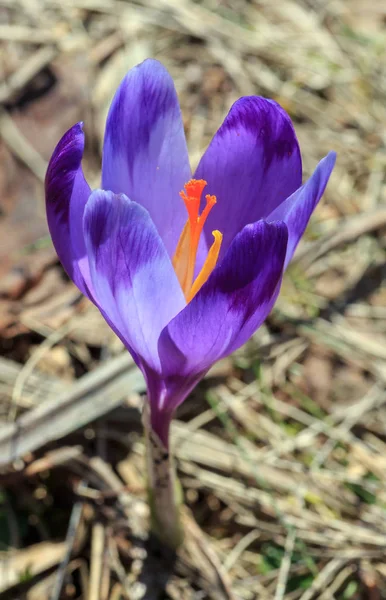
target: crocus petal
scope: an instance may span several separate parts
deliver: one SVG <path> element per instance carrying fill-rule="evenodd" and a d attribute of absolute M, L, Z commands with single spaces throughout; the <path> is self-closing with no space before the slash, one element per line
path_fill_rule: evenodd
<path fill-rule="evenodd" d="M 185 309 L 174 318 L 161 334 L 159 349 L 161 359 L 163 376 L 170 399 L 162 401 L 168 408 L 181 402 L 187 394 L 214 362 L 230 353 L 245 342 L 262 323 L 270 312 L 279 291 L 286 251 L 288 234 L 286 225 L 282 223 L 270 224 L 260 221 L 252 225 L 248 225 L 236 236 L 222 262 L 214 271 L 206 283 Z"/>
<path fill-rule="evenodd" d="M 218 201 L 211 213 L 205 226 L 205 234 L 209 246 L 212 231 L 218 228 L 223 234 L 223 238 L 220 261 L 235 236 L 246 224 L 252 223 L 264 218 L 301 185 L 302 173 L 300 150 L 290 118 L 276 102 L 259 97 L 243 97 L 234 104 L 224 122 L 217 132 L 200 162 L 194 177 L 208 181 L 207 193 L 216 195 Z"/>
<path fill-rule="evenodd" d="M 84 232 L 90 267 L 91 277 L 98 306 L 119 335 L 145 372 L 147 367 L 159 371 L 159 362 L 157 344 L 160 333 L 165 326 L 186 304 L 184 297 L 170 260 L 160 237 L 147 211 L 141 206 L 131 201 L 124 195 L 116 195 L 109 191 L 97 190 L 90 195 L 84 214 Z"/>
<path fill-rule="evenodd" d="M 185 183 L 191 178 L 191 174 L 182 119 L 173 80 L 166 70 L 158 61 L 149 59 L 129 71 L 118 89 L 112 102 L 107 121 L 103 152 L 102 188 L 112 190 L 115 194 L 124 193 L 132 200 L 142 205 L 148 210 L 170 256 L 174 254 L 181 231 L 187 218 L 186 208 L 178 195 Z"/>
<path fill-rule="evenodd" d="M 284 221 L 288 228 L 289 235 L 287 251 L 285 262 L 286 269 L 305 230 L 312 213 L 323 194 L 336 161 L 336 152 L 330 152 L 325 158 L 321 160 L 313 174 L 308 181 L 274 210 L 267 219 L 268 222 L 280 220 Z"/>
<path fill-rule="evenodd" d="M 69 276 L 85 296 L 92 297 L 92 293 L 82 225 L 84 209 L 91 192 L 83 174 L 81 163 L 84 147 L 84 136 L 81 123 L 73 126 L 60 140 L 51 158 L 46 175 L 45 184 L 47 218 L 50 232 L 56 251 L 63 266 Z"/>

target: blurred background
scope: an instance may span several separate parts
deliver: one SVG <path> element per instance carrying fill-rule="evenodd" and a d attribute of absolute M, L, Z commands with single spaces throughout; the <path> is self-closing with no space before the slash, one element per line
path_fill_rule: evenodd
<path fill-rule="evenodd" d="M 123 598 L 342 599 L 386 599 L 386 316 L 385 257 L 386 237 L 386 0 L 137 0 L 0 0 L 0 598 L 117 600 Z M 179 95 L 193 169 L 234 101 L 242 95 L 259 94 L 277 100 L 292 117 L 302 150 L 305 179 L 330 149 L 339 154 L 335 170 L 284 281 L 279 301 L 266 324 L 244 348 L 218 365 L 181 408 L 173 431 L 178 470 L 188 508 L 188 542 L 172 568 L 149 548 L 146 538 L 142 441 L 139 410 L 144 383 L 123 348 L 96 311 L 69 282 L 57 260 L 46 226 L 43 185 L 48 159 L 64 131 L 82 119 L 86 135 L 84 169 L 92 188 L 99 186 L 101 150 L 106 115 L 112 96 L 127 70 L 148 57 L 159 58 L 171 72 Z"/>

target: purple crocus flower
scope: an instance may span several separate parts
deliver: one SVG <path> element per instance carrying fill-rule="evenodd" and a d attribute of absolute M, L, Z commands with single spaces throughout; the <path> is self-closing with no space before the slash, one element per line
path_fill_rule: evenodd
<path fill-rule="evenodd" d="M 81 164 L 84 146 L 82 123 L 73 126 L 63 137 L 52 155 L 46 178 L 46 194 L 48 223 L 56 250 L 65 270 L 78 287 L 96 306 L 132 355 L 147 383 L 152 427 L 167 448 L 169 425 L 174 411 L 213 364 L 242 345 L 266 319 L 278 295 L 283 275 L 316 205 L 323 194 L 335 162 L 335 153 L 331 152 L 320 162 L 310 179 L 303 186 L 300 149 L 290 118 L 275 101 L 253 96 L 240 98 L 233 106 L 205 152 L 192 179 L 180 109 L 173 81 L 159 61 L 147 60 L 127 73 L 116 93 L 108 115 L 103 151 L 102 188 L 92 191 L 84 178 Z"/>

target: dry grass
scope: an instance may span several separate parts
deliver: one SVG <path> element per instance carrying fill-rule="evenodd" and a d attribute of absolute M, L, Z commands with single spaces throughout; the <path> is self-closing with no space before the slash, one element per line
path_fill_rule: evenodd
<path fill-rule="evenodd" d="M 0 0 L 0 144 L 0 188 L 5 207 L 0 226 L 5 249 L 0 301 L 3 360 L 0 364 L 0 463 L 2 467 L 0 499 L 0 593 L 3 598 L 117 600 L 121 598 L 325 600 L 386 599 L 386 290 L 384 286 L 386 206 L 386 69 L 385 2 L 344 1 L 190 0 Z M 268 322 L 245 347 L 220 365 L 181 408 L 172 433 L 179 474 L 185 493 L 187 542 L 173 563 L 146 541 L 142 442 L 139 412 L 143 382 L 135 367 L 93 310 L 62 277 L 43 227 L 30 223 L 28 214 L 16 222 L 12 207 L 36 199 L 36 214 L 44 222 L 42 181 L 50 152 L 63 130 L 83 118 L 88 142 L 85 170 L 97 182 L 105 115 L 115 89 L 126 70 L 150 55 L 161 59 L 171 72 L 179 92 L 193 167 L 234 100 L 241 95 L 259 94 L 279 100 L 293 118 L 303 153 L 305 177 L 331 148 L 338 152 L 337 167 L 284 283 L 280 298 Z M 12 250 L 11 230 L 20 250 Z"/>

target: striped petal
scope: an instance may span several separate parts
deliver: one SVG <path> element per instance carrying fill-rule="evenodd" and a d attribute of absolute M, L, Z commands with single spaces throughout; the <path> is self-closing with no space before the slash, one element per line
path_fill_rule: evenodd
<path fill-rule="evenodd" d="M 159 371 L 158 340 L 161 331 L 167 324 L 186 304 L 184 297 L 166 250 L 148 213 L 144 208 L 126 197 L 101 190 L 96 190 L 91 195 L 86 207 L 84 218 L 84 232 L 92 282 L 98 306 L 117 332 L 144 371 L 152 370 Z"/>
<path fill-rule="evenodd" d="M 289 237 L 285 265 L 286 269 L 304 232 L 308 223 L 312 213 L 323 194 L 336 161 L 336 152 L 330 152 L 319 164 L 313 174 L 308 181 L 275 209 L 267 219 L 268 222 L 280 220 L 284 221 L 288 227 Z"/>
<path fill-rule="evenodd" d="M 224 233 L 220 258 L 223 258 L 233 239 L 246 225 L 267 217 L 272 211 L 301 185 L 302 177 L 302 169 L 299 145 L 290 119 L 286 113 L 276 102 L 259 97 L 243 97 L 235 103 L 207 149 L 200 162 L 194 177 L 208 181 L 206 192 L 217 196 L 217 204 L 210 214 L 205 227 L 206 243 L 211 244 L 211 232 L 216 229 Z"/>
<path fill-rule="evenodd" d="M 123 193 L 147 209 L 163 241 L 169 255 L 173 255 L 187 216 L 185 208 L 179 194 L 186 182 L 191 178 L 191 174 L 182 119 L 173 80 L 165 68 L 158 61 L 149 59 L 128 72 L 117 91 L 111 105 L 107 121 L 103 152 L 102 187 L 118 194 Z"/>
<path fill-rule="evenodd" d="M 81 123 L 73 126 L 62 138 L 55 149 L 49 164 L 45 181 L 46 209 L 49 228 L 56 251 L 63 266 L 69 276 L 83 293 L 92 299 L 92 290 L 85 244 L 83 234 L 83 213 L 91 191 L 84 177 L 81 165 L 84 147 L 84 136 Z"/>
<path fill-rule="evenodd" d="M 213 272 L 211 276 L 191 302 L 171 322 L 161 334 L 159 349 L 162 366 L 162 372 L 170 400 L 164 399 L 160 409 L 178 405 L 205 373 L 216 361 L 230 353 L 247 341 L 267 317 L 275 301 L 279 291 L 287 245 L 288 234 L 286 225 L 280 222 L 269 224 L 263 221 L 246 226 L 235 238 L 222 262 Z"/>

